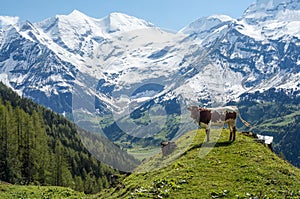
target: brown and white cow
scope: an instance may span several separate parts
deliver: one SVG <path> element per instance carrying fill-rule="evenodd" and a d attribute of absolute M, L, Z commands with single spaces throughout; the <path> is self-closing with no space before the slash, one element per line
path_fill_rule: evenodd
<path fill-rule="evenodd" d="M 203 108 L 196 106 L 190 106 L 192 107 L 188 107 L 188 109 L 191 113 L 191 115 L 190 115 L 201 128 L 205 128 L 206 130 L 207 138 L 207 142 L 209 142 L 209 138 L 210 130 L 211 126 L 223 126 L 227 123 L 230 130 L 230 136 L 229 141 L 234 141 L 236 136 L 236 121 L 237 115 L 243 123 L 247 126 L 250 126 L 250 124 L 244 120 L 242 118 L 239 113 L 238 107 L 236 106 L 229 106 L 213 108 Z"/>

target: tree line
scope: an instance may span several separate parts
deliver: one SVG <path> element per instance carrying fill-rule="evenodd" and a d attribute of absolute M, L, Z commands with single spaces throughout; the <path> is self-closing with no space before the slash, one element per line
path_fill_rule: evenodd
<path fill-rule="evenodd" d="M 35 104 L 32 100 L 19 97 L 15 92 L 8 88 L 2 83 L 0 83 L 0 180 L 15 184 L 27 185 L 31 184 L 36 185 L 44 185 L 67 186 L 79 191 L 83 191 L 86 193 L 95 193 L 111 185 L 111 176 L 117 174 L 117 171 L 93 158 L 89 152 L 84 147 L 77 132 L 75 124 L 56 113 L 39 105 Z"/>

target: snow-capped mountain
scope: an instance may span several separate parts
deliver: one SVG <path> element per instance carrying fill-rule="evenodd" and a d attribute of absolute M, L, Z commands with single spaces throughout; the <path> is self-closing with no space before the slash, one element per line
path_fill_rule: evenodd
<path fill-rule="evenodd" d="M 185 27 L 177 33 L 166 31 L 144 20 L 119 13 L 113 13 L 101 19 L 92 18 L 76 10 L 68 15 L 58 15 L 37 23 L 21 22 L 5 17 L 1 17 L 0 42 L 0 79 L 20 94 L 29 97 L 42 104 L 60 113 L 74 114 L 74 109 L 79 109 L 87 113 L 96 113 L 102 117 L 112 112 L 116 113 L 114 119 L 119 119 L 131 113 L 133 109 L 151 100 L 160 103 L 183 98 L 188 103 L 201 103 L 205 105 L 222 105 L 232 100 L 238 100 L 240 95 L 245 93 L 262 92 L 272 88 L 283 91 L 290 95 L 299 96 L 300 59 L 299 55 L 300 49 L 300 1 L 294 0 L 259 0 L 251 5 L 240 19 L 234 19 L 228 16 L 216 15 L 198 19 Z"/>
<path fill-rule="evenodd" d="M 231 76 L 236 80 L 232 83 L 229 77 L 224 79 L 230 84 L 226 87 L 233 92 L 238 90 L 242 92 L 251 92 L 267 90 L 273 87 L 279 89 L 289 90 L 291 93 L 295 92 L 294 94 L 298 93 L 299 87 L 299 40 L 300 36 L 299 21 L 300 17 L 299 12 L 300 1 L 274 1 L 258 0 L 255 4 L 251 5 L 245 12 L 242 18 L 237 20 L 222 16 L 211 16 L 206 19 L 199 19 L 180 31 L 189 34 L 196 42 L 200 41 L 202 45 L 207 46 L 215 45 L 215 49 L 210 55 L 211 61 L 221 68 L 222 74 L 226 76 L 226 71 L 235 72 Z M 208 27 L 208 29 L 200 29 L 201 31 L 196 27 Z"/>

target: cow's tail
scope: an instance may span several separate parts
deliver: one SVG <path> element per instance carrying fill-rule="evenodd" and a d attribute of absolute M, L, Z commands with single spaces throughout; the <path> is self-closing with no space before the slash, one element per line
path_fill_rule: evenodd
<path fill-rule="evenodd" d="M 240 119 L 245 126 L 250 127 L 252 125 L 250 123 L 244 120 L 241 116 L 241 114 L 238 114 Z"/>

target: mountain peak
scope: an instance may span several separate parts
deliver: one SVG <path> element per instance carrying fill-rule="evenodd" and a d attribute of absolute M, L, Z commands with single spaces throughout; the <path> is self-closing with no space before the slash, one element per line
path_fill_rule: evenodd
<path fill-rule="evenodd" d="M 112 33 L 122 31 L 130 31 L 138 29 L 142 29 L 152 27 L 154 27 L 154 25 L 142 19 L 141 19 L 131 16 L 122 13 L 114 12 L 101 20 L 103 20 L 106 27 L 106 31 L 109 33 Z"/>
<path fill-rule="evenodd" d="M 78 10 L 74 9 L 69 15 L 66 16 L 79 17 L 88 17 L 86 15 Z"/>
<path fill-rule="evenodd" d="M 124 13 L 117 12 L 113 12 L 111 13 L 107 16 L 114 18 L 135 18 Z"/>
<path fill-rule="evenodd" d="M 255 4 L 251 5 L 253 6 L 257 9 L 267 10 L 278 9 L 276 10 L 287 9 L 294 9 L 298 10 L 299 8 L 300 7 L 296 5 L 299 4 L 299 0 L 257 0 Z M 292 5 L 294 6 L 291 6 Z"/>
<path fill-rule="evenodd" d="M 73 10 L 70 14 L 66 15 L 56 15 L 55 18 L 57 18 L 61 20 L 73 22 L 83 21 L 92 19 L 94 20 L 93 18 L 86 15 L 78 10 L 74 9 L 76 10 Z"/>
<path fill-rule="evenodd" d="M 300 7 L 299 0 L 257 0 L 256 3 L 252 4 L 245 12 L 243 16 L 247 21 L 248 23 L 253 24 L 254 24 L 259 21 L 273 20 L 279 18 L 285 20 L 289 19 L 289 20 L 297 18 L 300 16 Z"/>
<path fill-rule="evenodd" d="M 234 21 L 236 20 L 226 15 L 213 15 L 208 17 L 203 17 L 198 19 L 191 23 L 187 26 L 181 30 L 179 32 L 187 34 L 199 34 L 208 33 L 210 29 L 211 30 L 215 30 L 219 28 L 224 25 Z"/>
<path fill-rule="evenodd" d="M 256 6 L 257 5 L 262 7 L 263 5 L 267 10 L 268 8 L 277 7 L 279 5 L 284 5 L 289 4 L 295 2 L 300 2 L 296 0 L 257 0 L 256 2 Z"/>
<path fill-rule="evenodd" d="M 66 25 L 78 28 L 79 27 L 84 27 L 88 24 L 86 23 L 91 23 L 91 21 L 98 21 L 95 19 L 90 17 L 79 11 L 75 9 L 70 14 L 66 15 L 56 15 L 53 17 L 48 18 L 40 22 L 36 23 L 37 26 L 43 28 L 41 29 L 46 29 L 46 32 L 53 28 L 54 27 L 58 26 L 58 24 L 63 24 L 60 26 L 65 27 L 66 27 Z"/>

